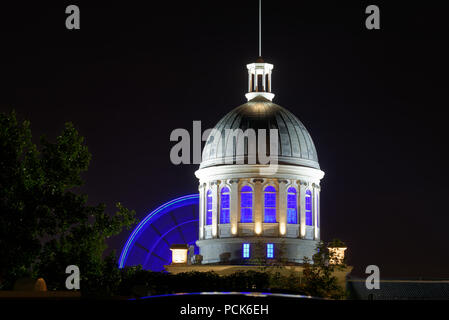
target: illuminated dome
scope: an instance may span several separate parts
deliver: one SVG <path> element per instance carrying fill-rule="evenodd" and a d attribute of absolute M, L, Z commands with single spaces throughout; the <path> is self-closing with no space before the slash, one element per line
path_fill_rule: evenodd
<path fill-rule="evenodd" d="M 258 137 L 257 133 L 259 129 L 264 129 L 268 132 L 271 129 L 278 129 L 278 163 L 280 164 L 304 166 L 319 169 L 318 159 L 316 149 L 309 133 L 305 127 L 297 117 L 284 108 L 272 102 L 263 96 L 256 96 L 251 100 L 244 104 L 236 108 L 223 117 L 214 128 L 219 135 L 210 135 L 204 148 L 202 162 L 199 168 L 203 168 L 225 164 L 236 164 L 236 156 L 244 156 L 245 163 L 248 158 L 248 153 L 251 148 L 246 145 L 242 149 L 244 153 L 239 155 L 238 146 L 233 139 L 226 135 L 226 130 L 232 130 L 241 129 L 240 136 L 248 129 L 254 129 L 257 141 Z M 255 152 L 255 158 L 259 164 L 260 162 L 257 156 L 258 141 L 253 148 Z M 269 135 L 267 135 L 267 144 L 269 147 L 270 142 Z M 237 135 L 236 140 L 240 141 Z M 265 150 L 269 150 L 268 146 Z"/>
<path fill-rule="evenodd" d="M 272 102 L 274 95 L 271 89 L 271 76 L 274 66 L 260 58 L 254 63 L 248 64 L 248 91 L 245 95 L 248 102 L 236 108 L 223 117 L 209 134 L 202 156 L 200 167 L 195 173 L 199 181 L 199 238 L 196 242 L 204 264 L 222 263 L 241 264 L 253 263 L 251 259 L 271 259 L 291 263 L 303 263 L 305 257 L 310 260 L 316 251 L 316 246 L 320 239 L 320 182 L 325 173 L 320 170 L 316 149 L 310 135 L 303 124 L 291 112 Z"/>

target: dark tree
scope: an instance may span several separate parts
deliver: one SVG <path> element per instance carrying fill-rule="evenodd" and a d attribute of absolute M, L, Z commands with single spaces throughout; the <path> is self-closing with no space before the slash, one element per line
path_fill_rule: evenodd
<path fill-rule="evenodd" d="M 26 276 L 41 276 L 46 280 L 49 289 L 64 288 L 66 275 L 65 268 L 69 265 L 76 265 L 80 268 L 81 278 L 81 286 L 93 287 L 106 282 L 104 271 L 115 272 L 111 268 L 115 263 L 113 257 L 103 260 L 102 256 L 106 246 L 105 240 L 110 237 L 119 233 L 124 227 L 129 228 L 135 222 L 134 213 L 117 202 L 117 212 L 111 215 L 106 213 L 104 204 L 93 206 L 87 205 L 87 196 L 76 191 L 84 183 L 80 175 L 87 170 L 91 156 L 81 137 L 71 123 L 67 123 L 64 129 L 54 143 L 41 136 L 39 149 L 33 142 L 29 121 L 20 123 L 13 111 L 10 115 L 0 113 L 0 282 L 0 289 L 10 289 L 16 279 Z"/>
<path fill-rule="evenodd" d="M 317 297 L 337 299 L 344 299 L 346 294 L 344 289 L 338 284 L 338 281 L 333 272 L 339 269 L 344 269 L 345 265 L 336 265 L 328 263 L 331 259 L 335 259 L 334 253 L 328 250 L 328 247 L 323 241 L 317 244 L 317 252 L 313 256 L 313 261 L 304 256 L 303 271 L 302 288 L 306 294 Z M 339 243 L 334 241 L 331 243 Z"/>

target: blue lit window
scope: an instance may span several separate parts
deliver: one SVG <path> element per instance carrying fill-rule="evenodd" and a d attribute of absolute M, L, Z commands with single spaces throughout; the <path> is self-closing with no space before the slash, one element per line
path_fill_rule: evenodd
<path fill-rule="evenodd" d="M 246 243 L 244 244 L 243 245 L 243 258 L 249 258 L 250 256 L 250 244 Z"/>
<path fill-rule="evenodd" d="M 305 212 L 306 224 L 307 226 L 311 226 L 313 225 L 312 214 L 312 195 L 310 190 L 307 190 L 305 196 Z"/>
<path fill-rule="evenodd" d="M 275 223 L 276 221 L 276 189 L 272 186 L 267 186 L 264 191 L 264 222 L 269 223 Z"/>
<path fill-rule="evenodd" d="M 243 186 L 241 190 L 241 222 L 244 223 L 249 223 L 253 222 L 253 192 L 251 187 L 249 186 Z"/>
<path fill-rule="evenodd" d="M 290 187 L 287 191 L 287 223 L 290 224 L 296 224 L 298 223 L 297 212 L 297 193 L 295 188 L 294 187 Z"/>
<path fill-rule="evenodd" d="M 274 244 L 270 243 L 268 243 L 267 246 L 267 258 L 274 258 Z"/>
<path fill-rule="evenodd" d="M 220 220 L 220 224 L 229 224 L 230 222 L 230 191 L 228 187 L 224 187 L 221 191 L 221 207 Z"/>
<path fill-rule="evenodd" d="M 211 225 L 212 223 L 212 191 L 210 190 L 208 190 L 207 195 L 207 199 L 206 216 L 206 225 Z"/>

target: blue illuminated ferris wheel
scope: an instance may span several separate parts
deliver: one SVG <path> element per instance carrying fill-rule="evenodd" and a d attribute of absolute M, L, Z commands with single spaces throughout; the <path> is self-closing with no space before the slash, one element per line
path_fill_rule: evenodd
<path fill-rule="evenodd" d="M 199 194 L 191 194 L 174 199 L 160 206 L 148 214 L 138 225 L 133 231 L 127 240 L 122 250 L 119 261 L 119 267 L 142 265 L 143 269 L 155 271 L 164 271 L 164 266 L 171 264 L 171 255 L 170 246 L 173 244 L 185 244 L 194 245 L 198 237 L 199 224 L 198 219 Z M 199 250 L 195 245 L 195 253 Z"/>

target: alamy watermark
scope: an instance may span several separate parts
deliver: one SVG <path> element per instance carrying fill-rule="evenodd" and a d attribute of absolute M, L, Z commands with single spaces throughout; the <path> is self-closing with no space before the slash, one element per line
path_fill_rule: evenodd
<path fill-rule="evenodd" d="M 178 142 L 170 149 L 170 160 L 174 165 L 185 164 L 199 164 L 204 160 L 209 161 L 213 161 L 214 165 L 227 164 L 257 164 L 261 165 L 259 169 L 260 173 L 266 175 L 271 175 L 276 173 L 278 169 L 278 154 L 279 146 L 278 129 L 260 129 L 256 130 L 249 128 L 244 131 L 240 128 L 236 129 L 225 129 L 221 130 L 213 129 L 207 129 L 202 132 L 201 125 L 201 121 L 193 121 L 192 137 L 188 130 L 181 128 L 177 128 L 170 133 L 170 142 Z M 202 154 L 201 152 L 202 142 L 207 141 Z M 210 160 L 208 155 L 211 155 Z"/>
<path fill-rule="evenodd" d="M 380 270 L 378 266 L 376 265 L 370 265 L 366 267 L 365 273 L 370 275 L 366 278 L 365 283 L 365 285 L 368 290 L 379 289 L 380 289 Z"/>
<path fill-rule="evenodd" d="M 80 28 L 80 10 L 78 6 L 76 5 L 70 5 L 66 7 L 65 14 L 69 14 L 66 19 L 65 24 L 67 29 L 70 30 L 79 30 Z"/>
<path fill-rule="evenodd" d="M 68 290 L 79 289 L 80 289 L 80 271 L 78 266 L 74 265 L 69 265 L 68 267 L 67 265 L 65 272 L 66 274 L 70 274 L 66 279 L 65 285 Z"/>
<path fill-rule="evenodd" d="M 365 12 L 365 13 L 370 15 L 365 19 L 365 25 L 368 30 L 379 30 L 380 28 L 380 10 L 378 6 L 374 5 L 370 5 L 366 7 Z"/>

